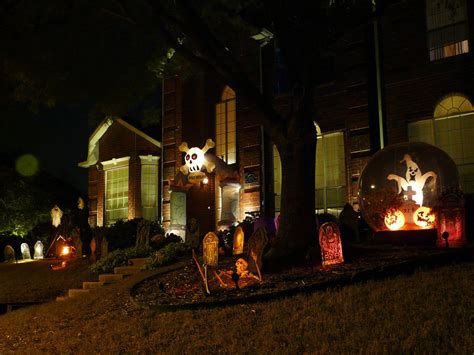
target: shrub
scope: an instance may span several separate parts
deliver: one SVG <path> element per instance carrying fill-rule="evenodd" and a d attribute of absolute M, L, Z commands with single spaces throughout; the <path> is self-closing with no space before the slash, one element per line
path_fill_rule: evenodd
<path fill-rule="evenodd" d="M 136 219 L 124 221 L 120 220 L 109 227 L 98 227 L 93 230 L 93 233 L 97 243 L 105 237 L 107 239 L 109 250 L 126 249 L 135 246 L 136 241 L 137 229 L 138 223 L 142 220 L 137 218 Z M 160 223 L 156 221 L 150 221 L 150 238 L 157 234 L 163 234 L 164 230 Z"/>
<path fill-rule="evenodd" d="M 126 249 L 119 249 L 112 252 L 102 259 L 93 264 L 90 268 L 90 271 L 96 273 L 108 273 L 113 272 L 113 269 L 118 266 L 123 266 L 127 265 L 128 260 L 134 258 L 148 257 L 152 253 L 152 249 L 149 247 L 131 247 Z"/>
<path fill-rule="evenodd" d="M 160 250 L 152 254 L 150 262 L 146 266 L 147 269 L 155 269 L 155 268 L 170 264 L 176 261 L 179 257 L 184 255 L 190 252 L 190 247 L 183 243 L 179 242 L 174 242 L 167 245 Z"/>

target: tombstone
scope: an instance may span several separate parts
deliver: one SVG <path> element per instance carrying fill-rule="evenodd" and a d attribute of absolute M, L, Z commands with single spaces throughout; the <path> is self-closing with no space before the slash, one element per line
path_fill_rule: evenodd
<path fill-rule="evenodd" d="M 16 262 L 15 252 L 12 246 L 10 245 L 6 245 L 4 249 L 4 261 L 7 263 L 12 263 Z"/>
<path fill-rule="evenodd" d="M 218 248 L 219 240 L 216 234 L 212 232 L 206 234 L 203 240 L 203 261 L 204 265 L 213 266 L 218 266 Z"/>
<path fill-rule="evenodd" d="M 448 192 L 441 195 L 439 199 L 437 211 L 438 212 L 437 219 L 437 247 L 444 247 L 448 245 L 455 248 L 464 246 L 467 242 L 465 232 L 465 218 L 464 199 L 461 192 Z M 448 233 L 446 238 L 443 237 L 444 232 Z"/>
<path fill-rule="evenodd" d="M 199 247 L 200 241 L 200 228 L 199 221 L 195 218 L 190 218 L 187 223 L 186 226 L 186 232 L 185 241 L 190 247 L 195 249 Z"/>
<path fill-rule="evenodd" d="M 264 227 L 259 227 L 252 235 L 249 239 L 248 244 L 248 268 L 251 273 L 256 273 L 258 272 L 256 264 L 251 255 L 252 251 L 256 255 L 257 259 L 257 263 L 260 270 L 262 269 L 262 262 L 261 258 L 264 250 L 268 242 L 268 238 Z"/>
<path fill-rule="evenodd" d="M 21 248 L 22 258 L 23 260 L 27 260 L 31 259 L 31 256 L 29 246 L 27 243 L 22 243 L 20 247 Z"/>
<path fill-rule="evenodd" d="M 104 236 L 101 241 L 100 252 L 101 258 L 103 258 L 107 257 L 108 253 L 108 243 L 106 238 Z"/>
<path fill-rule="evenodd" d="M 322 265 L 325 266 L 331 265 L 340 264 L 344 262 L 342 247 L 339 228 L 336 223 L 332 222 L 325 222 L 321 227 L 319 231 L 319 240 L 321 251 L 322 261 Z"/>
<path fill-rule="evenodd" d="M 233 241 L 233 255 L 239 255 L 243 253 L 244 247 L 244 233 L 241 227 L 239 225 L 234 232 Z"/>
<path fill-rule="evenodd" d="M 37 241 L 35 244 L 34 249 L 34 259 L 43 259 L 43 245 L 41 241 Z"/>
<path fill-rule="evenodd" d="M 282 215 L 278 214 L 279 215 L 274 218 L 275 230 L 275 234 L 277 234 L 279 230 L 280 226 L 281 216 Z"/>
<path fill-rule="evenodd" d="M 149 221 L 145 220 L 141 220 L 138 224 L 137 226 L 136 247 L 148 247 L 149 245 L 150 225 Z"/>
<path fill-rule="evenodd" d="M 95 261 L 96 259 L 96 251 L 97 245 L 95 237 L 91 240 L 90 245 L 91 254 L 90 256 L 91 260 Z"/>

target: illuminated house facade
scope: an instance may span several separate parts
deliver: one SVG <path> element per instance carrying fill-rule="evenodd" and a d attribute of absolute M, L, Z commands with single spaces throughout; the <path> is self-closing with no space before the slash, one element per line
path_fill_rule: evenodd
<path fill-rule="evenodd" d="M 142 217 L 151 220 L 159 220 L 160 216 L 159 202 L 160 178 L 159 160 L 161 156 L 161 143 L 123 120 L 108 118 L 101 123 L 90 137 L 89 142 L 87 160 L 78 164 L 79 166 L 88 169 L 89 222 L 91 226 L 103 226 L 112 224 L 119 220 L 124 220 Z"/>
<path fill-rule="evenodd" d="M 459 170 L 462 187 L 465 193 L 474 193 L 474 75 L 474 59 L 472 49 L 474 4 L 466 0 L 418 0 L 394 4 L 374 23 L 346 35 L 331 57 L 326 60 L 327 78 L 317 85 L 315 100 L 315 133 L 318 137 L 315 187 L 316 197 L 316 212 L 339 213 L 346 202 L 357 203 L 359 176 L 371 156 L 384 146 L 407 141 L 420 141 L 432 144 L 446 151 L 456 163 Z M 175 192 L 186 196 L 186 217 L 199 219 L 202 230 L 210 230 L 244 218 L 246 212 L 261 211 L 267 216 L 279 213 L 281 182 L 281 167 L 278 154 L 255 120 L 256 110 L 213 72 L 202 72 L 186 80 L 174 77 L 164 80 L 163 137 L 163 222 L 169 229 L 174 224 L 171 203 Z M 207 138 L 211 138 L 217 143 L 213 151 L 225 163 L 225 167 L 209 175 L 209 183 L 189 188 L 177 172 L 183 161 L 183 153 L 177 150 L 182 141 L 191 146 L 202 147 Z M 261 70 L 263 92 L 274 96 L 277 106 L 284 108 L 285 88 L 284 74 L 272 41 L 263 50 L 263 69 L 258 66 L 258 45 L 249 45 L 247 59 L 255 62 L 255 75 L 257 85 Z M 229 218 L 229 204 L 233 206 L 233 216 Z"/>

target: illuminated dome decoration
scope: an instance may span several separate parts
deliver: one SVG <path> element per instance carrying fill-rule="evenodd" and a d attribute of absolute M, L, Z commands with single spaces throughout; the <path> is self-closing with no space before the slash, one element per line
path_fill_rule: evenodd
<path fill-rule="evenodd" d="M 359 183 L 359 202 L 363 217 L 374 231 L 430 229 L 436 228 L 436 219 L 433 211 L 438 201 L 438 195 L 444 191 L 459 191 L 459 177 L 455 162 L 442 150 L 426 143 L 416 142 L 408 142 L 389 146 L 376 153 L 368 163 L 362 173 Z"/>

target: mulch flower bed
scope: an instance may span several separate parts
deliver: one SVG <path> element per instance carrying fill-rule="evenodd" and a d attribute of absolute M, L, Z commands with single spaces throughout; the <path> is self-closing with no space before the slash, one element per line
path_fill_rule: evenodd
<path fill-rule="evenodd" d="M 222 287 L 211 269 L 209 269 L 209 284 L 210 294 L 206 293 L 201 277 L 193 260 L 189 260 L 183 267 L 166 273 L 158 274 L 141 282 L 134 287 L 131 295 L 136 302 L 143 307 L 170 309 L 189 308 L 210 306 L 223 304 L 244 302 L 248 300 L 264 300 L 275 295 L 288 295 L 295 291 L 311 290 L 320 287 L 329 287 L 369 279 L 381 273 L 391 276 L 425 266 L 449 263 L 453 256 L 467 254 L 461 250 L 420 249 L 412 248 L 377 248 L 361 248 L 356 251 L 354 261 L 324 269 L 321 265 L 315 266 L 312 271 L 310 267 L 300 267 L 274 274 L 264 274 L 262 283 L 255 279 L 247 280 L 248 285 L 244 287 L 245 281 L 239 280 L 240 289 L 236 288 L 234 283 L 231 279 L 231 271 L 225 275 L 224 271 L 233 270 L 235 262 L 239 257 L 219 257 L 219 265 L 216 270 L 228 287 Z"/>

